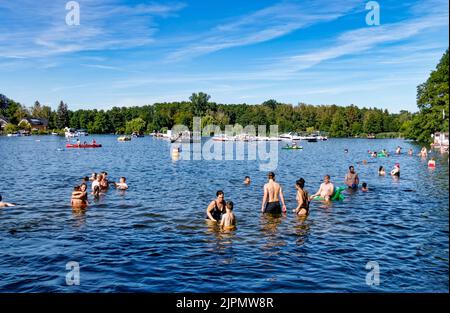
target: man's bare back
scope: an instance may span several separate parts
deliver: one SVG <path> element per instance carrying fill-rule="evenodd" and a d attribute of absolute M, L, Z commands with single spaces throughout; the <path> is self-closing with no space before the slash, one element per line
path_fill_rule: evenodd
<path fill-rule="evenodd" d="M 264 185 L 265 192 L 266 190 L 267 192 L 268 197 L 267 201 L 270 202 L 278 202 L 279 200 L 279 196 L 280 190 L 281 188 L 279 184 L 272 180 Z"/>

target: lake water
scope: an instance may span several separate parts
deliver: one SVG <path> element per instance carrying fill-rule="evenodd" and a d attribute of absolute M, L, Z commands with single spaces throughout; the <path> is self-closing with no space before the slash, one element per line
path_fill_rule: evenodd
<path fill-rule="evenodd" d="M 202 160 L 198 161 L 172 160 L 169 142 L 149 137 L 137 138 L 129 142 L 118 142 L 115 136 L 89 136 L 104 146 L 99 149 L 65 149 L 65 138 L 48 136 L 0 137 L 0 190 L 5 201 L 19 203 L 15 208 L 0 208 L 0 292 L 326 292 L 448 292 L 449 222 L 449 174 L 448 155 L 437 155 L 437 169 L 428 169 L 426 160 L 405 154 L 411 146 L 417 154 L 421 147 L 402 140 L 331 139 L 325 142 L 301 143 L 303 150 L 282 150 L 279 146 L 276 178 L 283 186 L 289 213 L 281 218 L 269 218 L 260 213 L 263 185 L 266 181 L 267 171 L 260 171 L 258 162 L 246 160 L 236 161 Z M 343 179 L 350 164 L 354 164 L 362 182 L 368 182 L 370 192 L 345 193 L 345 200 L 328 206 L 313 201 L 310 215 L 306 220 L 298 219 L 291 211 L 296 206 L 294 185 L 297 178 L 305 177 L 307 190 L 312 193 L 317 190 L 324 175 L 329 173 L 336 186 L 343 185 Z M 111 181 L 126 175 L 130 189 L 123 193 L 111 188 L 99 202 L 92 202 L 85 212 L 73 212 L 70 206 L 70 195 L 74 185 L 81 183 L 81 177 L 107 170 Z M 225 199 L 234 201 L 238 227 L 235 232 L 225 233 L 204 222 L 205 209 L 219 188 L 225 191 Z M 80 286 L 66 284 L 66 264 L 72 260 L 80 265 Z M 403 154 L 372 160 L 366 151 L 385 148 L 393 153 L 397 145 L 403 146 Z M 379 285 L 369 286 L 366 282 L 368 261 L 379 264 Z M 380 164 L 390 171 L 396 162 L 401 163 L 401 178 L 379 177 L 377 173 Z M 251 176 L 252 184 L 246 187 L 242 182 L 245 175 Z"/>

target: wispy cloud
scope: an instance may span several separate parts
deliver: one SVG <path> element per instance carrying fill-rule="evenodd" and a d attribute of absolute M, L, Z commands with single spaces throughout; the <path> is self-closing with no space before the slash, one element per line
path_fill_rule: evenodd
<path fill-rule="evenodd" d="M 345 32 L 336 38 L 333 42 L 328 44 L 329 48 L 325 49 L 322 48 L 314 51 L 290 56 L 281 59 L 280 61 L 270 65 L 267 70 L 280 70 L 286 73 L 299 71 L 310 68 L 322 62 L 346 56 L 358 54 L 381 46 L 385 44 L 398 43 L 431 29 L 448 27 L 448 10 L 443 10 L 436 13 L 433 9 L 433 14 L 429 14 L 425 16 L 417 18 L 413 18 L 400 22 L 382 25 L 375 27 L 367 27 Z"/>
<path fill-rule="evenodd" d="M 0 2 L 0 27 L 3 31 L 0 35 L 0 57 L 33 58 L 67 54 L 77 52 L 112 49 L 126 49 L 150 44 L 154 42 L 154 35 L 159 28 L 154 18 L 171 16 L 183 8 L 184 4 L 179 3 L 167 4 L 140 4 L 135 6 L 122 4 L 117 0 L 79 0 L 80 6 L 80 26 L 66 26 L 65 19 L 67 12 L 65 8 L 66 1 L 59 0 L 53 1 L 40 1 L 20 0 Z"/>
<path fill-rule="evenodd" d="M 302 4 L 285 2 L 268 7 L 238 18 L 228 22 L 222 23 L 198 37 L 192 42 L 184 45 L 168 55 L 167 59 L 170 61 L 175 61 L 183 59 L 196 57 L 202 55 L 229 48 L 254 44 L 268 41 L 289 34 L 296 30 L 310 26 L 319 23 L 332 21 L 342 16 L 357 6 L 361 1 L 345 1 L 339 5 L 329 1 L 306 1 Z"/>

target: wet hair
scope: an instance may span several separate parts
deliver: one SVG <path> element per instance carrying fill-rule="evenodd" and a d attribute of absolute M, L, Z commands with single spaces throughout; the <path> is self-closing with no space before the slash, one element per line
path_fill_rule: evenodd
<path fill-rule="evenodd" d="M 330 179 L 330 175 L 325 175 L 325 179 L 326 178 Z"/>
<path fill-rule="evenodd" d="M 89 181 L 89 177 L 85 176 L 83 179 L 83 181 L 86 181 L 84 182 Z"/>
<path fill-rule="evenodd" d="M 231 201 L 227 201 L 226 204 L 226 208 L 230 210 L 233 210 L 234 203 Z"/>
<path fill-rule="evenodd" d="M 296 181 L 296 185 L 303 189 L 305 184 L 305 180 L 302 178 L 301 178 Z"/>
<path fill-rule="evenodd" d="M 367 188 L 367 183 L 365 182 L 363 182 L 362 185 L 363 188 Z"/>
<path fill-rule="evenodd" d="M 350 171 L 353 167 L 354 170 L 354 166 L 352 164 L 350 167 L 349 165 L 349 169 Z"/>
<path fill-rule="evenodd" d="M 384 168 L 385 167 L 381 166 L 379 167 L 379 171 L 383 170 Z"/>
<path fill-rule="evenodd" d="M 125 183 L 126 181 L 126 177 L 121 177 L 121 180 L 122 178 Z"/>
<path fill-rule="evenodd" d="M 87 190 L 87 184 L 86 183 L 82 183 L 79 187 L 80 189 L 80 191 L 82 186 L 86 187 Z"/>
<path fill-rule="evenodd" d="M 80 186 L 78 185 L 73 187 L 75 188 L 72 190 L 76 191 L 80 191 Z"/>
<path fill-rule="evenodd" d="M 274 172 L 269 172 L 268 174 L 268 178 L 271 179 L 275 178 L 275 176 Z"/>
<path fill-rule="evenodd" d="M 216 193 L 217 198 L 219 195 L 224 195 L 224 192 L 222 190 L 218 190 Z"/>
<path fill-rule="evenodd" d="M 2 197 L 0 193 L 0 203 L 2 201 Z"/>
<path fill-rule="evenodd" d="M 95 178 L 97 177 L 97 173 L 95 172 L 91 174 L 93 175 L 92 176 Z"/>
<path fill-rule="evenodd" d="M 245 176 L 244 179 L 248 179 L 246 178 L 250 179 L 250 177 L 249 176 Z"/>

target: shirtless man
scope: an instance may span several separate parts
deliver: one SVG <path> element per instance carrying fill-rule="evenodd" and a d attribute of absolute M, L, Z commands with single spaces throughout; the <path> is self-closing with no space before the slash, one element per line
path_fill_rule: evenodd
<path fill-rule="evenodd" d="M 349 188 L 356 189 L 358 188 L 359 180 L 358 174 L 355 172 L 354 167 L 355 166 L 350 166 L 349 169 L 348 173 L 346 174 L 344 182 Z"/>
<path fill-rule="evenodd" d="M 125 177 L 121 177 L 119 183 L 113 183 L 116 188 L 121 190 L 125 190 L 128 189 L 128 185 L 126 183 L 126 179 Z"/>
<path fill-rule="evenodd" d="M 206 209 L 207 219 L 217 222 L 221 220 L 222 216 L 223 212 L 224 214 L 226 209 L 225 210 L 226 204 L 224 198 L 224 192 L 220 190 L 216 192 L 216 194 L 217 198 L 210 203 Z"/>
<path fill-rule="evenodd" d="M 332 194 L 333 196 L 334 190 L 334 186 L 330 181 L 330 176 L 328 175 L 327 174 L 324 178 L 324 182 L 321 184 L 319 189 L 315 194 L 310 197 L 310 200 L 312 200 L 317 196 L 323 197 L 326 202 L 330 201 Z"/>
<path fill-rule="evenodd" d="M 264 194 L 262 203 L 261 210 L 264 213 L 277 214 L 281 214 L 282 211 L 286 213 L 286 208 L 283 194 L 281 186 L 275 182 L 275 175 L 273 172 L 269 172 L 268 177 L 269 182 L 264 185 Z M 280 206 L 280 199 L 282 203 L 282 209 Z"/>
<path fill-rule="evenodd" d="M 224 230 L 231 230 L 235 229 L 236 225 L 236 220 L 235 216 L 232 211 L 233 211 L 233 207 L 234 205 L 232 201 L 227 201 L 226 204 L 226 213 L 222 215 L 222 217 L 220 225 Z"/>
<path fill-rule="evenodd" d="M 11 203 L 5 202 L 2 201 L 2 197 L 0 194 L 0 207 L 12 207 L 16 205 Z"/>

